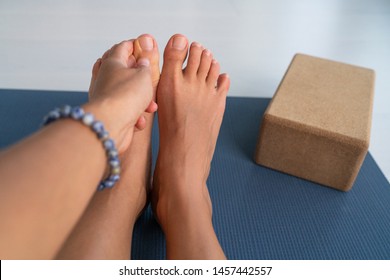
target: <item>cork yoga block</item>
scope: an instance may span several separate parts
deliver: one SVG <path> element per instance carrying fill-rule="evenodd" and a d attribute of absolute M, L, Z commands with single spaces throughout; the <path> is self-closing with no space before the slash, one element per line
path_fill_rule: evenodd
<path fill-rule="evenodd" d="M 301 54 L 296 54 L 288 69 L 264 115 L 261 126 L 255 154 L 255 160 L 258 164 L 340 190 L 345 191 L 350 190 L 359 171 L 368 149 L 370 136 L 375 74 L 373 70 L 354 66 Z"/>

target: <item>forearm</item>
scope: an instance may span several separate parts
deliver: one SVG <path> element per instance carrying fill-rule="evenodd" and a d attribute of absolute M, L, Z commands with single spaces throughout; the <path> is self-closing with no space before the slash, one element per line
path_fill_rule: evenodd
<path fill-rule="evenodd" d="M 90 129 L 74 120 L 59 120 L 0 154 L 0 258 L 53 258 L 86 207 L 103 176 L 107 160 L 102 144 Z M 156 104 L 152 102 L 152 85 L 148 59 L 133 61 L 133 40 L 128 40 L 114 46 L 94 64 L 89 94 L 90 100 L 82 109 L 93 114 L 97 120 L 101 121 L 116 143 L 118 152 L 126 150 L 132 139 L 134 127 L 142 129 L 145 125 L 139 117 L 144 112 L 156 112 Z"/>
<path fill-rule="evenodd" d="M 142 131 L 136 132 L 133 137 L 130 147 L 122 154 L 121 159 L 122 168 L 121 175 L 121 179 L 114 188 L 103 192 L 96 192 L 83 215 L 69 237 L 57 256 L 58 259 L 129 259 L 131 254 L 131 244 L 134 225 L 141 211 L 144 207 L 146 202 L 148 189 L 150 191 L 151 176 L 150 172 L 151 168 L 151 136 L 153 120 L 153 114 L 145 114 L 146 119 L 148 126 Z"/>
<path fill-rule="evenodd" d="M 0 258 L 49 258 L 53 257 L 79 217 L 80 217 L 103 175 L 106 164 L 106 157 L 102 144 L 93 132 L 84 125 L 73 120 L 60 120 L 51 124 L 30 137 L 4 151 L 0 156 L 0 176 L 1 180 L 0 193 Z"/>

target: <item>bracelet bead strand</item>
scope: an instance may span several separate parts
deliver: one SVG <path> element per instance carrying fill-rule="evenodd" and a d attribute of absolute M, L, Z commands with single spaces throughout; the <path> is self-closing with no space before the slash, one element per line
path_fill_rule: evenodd
<path fill-rule="evenodd" d="M 109 137 L 109 133 L 105 129 L 103 123 L 95 119 L 92 113 L 85 113 L 81 107 L 72 107 L 68 105 L 64 105 L 64 106 L 60 108 L 56 108 L 48 113 L 44 118 L 43 123 L 43 127 L 57 120 L 64 118 L 69 118 L 80 122 L 90 128 L 96 134 L 98 138 L 102 143 L 106 153 L 109 170 L 109 174 L 106 179 L 102 180 L 97 188 L 98 190 L 102 190 L 106 188 L 112 188 L 115 184 L 120 178 L 120 164 L 119 155 L 117 150 L 115 146 L 115 142 Z"/>

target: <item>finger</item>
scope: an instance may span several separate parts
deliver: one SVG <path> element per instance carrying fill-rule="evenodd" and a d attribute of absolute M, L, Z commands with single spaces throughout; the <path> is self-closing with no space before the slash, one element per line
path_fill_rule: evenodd
<path fill-rule="evenodd" d="M 141 130 L 143 130 L 146 126 L 146 119 L 142 114 L 138 119 L 135 125 L 136 129 Z"/>
<path fill-rule="evenodd" d="M 128 68 L 134 68 L 136 65 L 136 57 L 135 59 L 134 55 L 131 55 L 128 60 L 127 65 Z"/>
<path fill-rule="evenodd" d="M 89 98 L 90 98 L 94 90 L 94 88 L 97 77 L 99 71 L 101 66 L 102 60 L 100 57 L 95 63 L 93 66 L 92 73 L 91 81 L 90 83 L 89 94 Z"/>
<path fill-rule="evenodd" d="M 110 55 L 111 57 L 119 59 L 125 66 L 128 66 L 128 62 L 129 58 L 133 55 L 133 49 L 134 51 L 133 42 L 135 40 L 127 40 L 129 41 L 124 41 L 118 44 L 113 46 L 110 52 Z"/>
<path fill-rule="evenodd" d="M 150 66 L 150 62 L 148 58 L 141 58 L 137 61 L 137 65 L 140 67 L 148 67 Z"/>
<path fill-rule="evenodd" d="M 104 54 L 103 53 L 102 60 L 103 60 L 107 59 L 110 53 L 110 50 L 112 49 L 107 50 Z"/>
<path fill-rule="evenodd" d="M 155 101 L 151 101 L 151 102 L 147 108 L 146 108 L 145 112 L 149 113 L 153 113 L 157 111 L 158 107 L 157 103 Z"/>

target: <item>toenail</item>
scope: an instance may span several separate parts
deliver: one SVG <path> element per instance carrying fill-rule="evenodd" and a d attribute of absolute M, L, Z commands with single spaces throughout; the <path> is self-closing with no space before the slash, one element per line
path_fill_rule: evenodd
<path fill-rule="evenodd" d="M 178 50 L 184 50 L 187 44 L 187 41 L 185 37 L 179 36 L 175 36 L 173 40 L 172 47 Z"/>
<path fill-rule="evenodd" d="M 203 46 L 201 44 L 197 42 L 193 42 L 192 45 L 194 47 L 200 48 Z"/>
<path fill-rule="evenodd" d="M 206 56 L 210 56 L 211 54 L 212 53 L 208 50 L 206 49 L 205 48 L 204 53 Z"/>
<path fill-rule="evenodd" d="M 142 36 L 144 37 L 139 38 L 139 42 L 142 49 L 142 50 L 149 51 L 153 50 L 154 44 L 153 39 L 147 36 Z"/>

